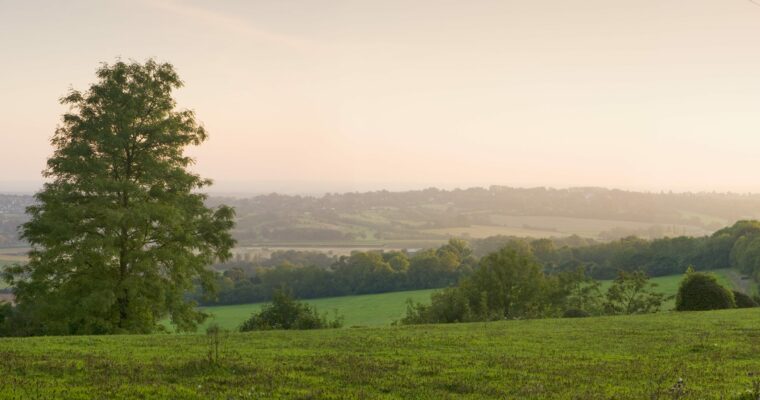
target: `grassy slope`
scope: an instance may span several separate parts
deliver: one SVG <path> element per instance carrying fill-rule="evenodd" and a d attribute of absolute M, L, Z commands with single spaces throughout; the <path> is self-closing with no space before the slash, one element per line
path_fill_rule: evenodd
<path fill-rule="evenodd" d="M 306 300 L 306 302 L 316 307 L 320 313 L 328 312 L 329 315 L 335 310 L 345 317 L 345 326 L 377 326 L 388 325 L 404 316 L 406 309 L 406 300 L 410 298 L 417 302 L 429 303 L 431 290 L 417 290 L 419 291 L 398 292 L 379 294 L 340 297 Z M 255 311 L 258 311 L 263 303 L 227 306 L 206 307 L 205 310 L 213 315 L 208 323 L 214 322 L 227 329 L 234 329 L 238 326 Z M 670 295 L 674 295 L 683 276 L 676 275 L 664 277 L 653 278 L 652 281 L 658 284 L 658 290 Z M 724 276 L 724 270 L 716 270 L 719 281 L 727 287 L 731 287 L 730 281 Z M 675 303 L 672 299 L 664 304 L 663 310 L 669 310 L 674 308 Z M 611 281 L 604 281 L 603 289 L 609 285 Z"/>
<path fill-rule="evenodd" d="M 756 357 L 760 352 L 760 312 L 754 309 L 681 313 L 672 312 L 637 316 L 536 320 L 428 326 L 368 328 L 313 331 L 277 331 L 234 334 L 222 339 L 222 357 L 218 365 L 207 364 L 208 338 L 203 335 L 168 335 L 0 339 L 1 368 L 0 398 L 179 398 L 198 399 L 221 398 L 401 398 L 630 399 L 673 398 L 666 392 L 680 376 L 685 382 L 691 399 L 730 398 L 751 385 L 747 372 L 760 370 Z"/>

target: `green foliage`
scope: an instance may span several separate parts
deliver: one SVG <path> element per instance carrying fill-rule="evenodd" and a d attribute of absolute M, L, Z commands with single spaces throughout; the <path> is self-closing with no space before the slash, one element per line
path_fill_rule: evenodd
<path fill-rule="evenodd" d="M 750 308 L 759 306 L 757 302 L 750 296 L 740 291 L 732 290 L 737 308 Z"/>
<path fill-rule="evenodd" d="M 274 261 L 267 261 L 257 265 L 236 263 L 222 267 L 230 267 L 223 275 L 216 277 L 220 290 L 216 299 L 200 300 L 202 305 L 241 304 L 270 300 L 274 289 L 286 286 L 300 299 L 379 293 L 445 287 L 455 283 L 462 277 L 470 273 L 476 261 L 467 242 L 452 238 L 448 243 L 434 249 L 423 250 L 411 255 L 404 251 L 355 251 L 349 256 L 343 256 L 330 262 L 305 252 L 277 253 Z"/>
<path fill-rule="evenodd" d="M 538 317 L 544 315 L 549 307 L 547 294 L 551 289 L 551 283 L 543 272 L 541 267 L 530 254 L 514 250 L 502 249 L 483 258 L 471 279 L 465 281 L 462 287 L 470 296 L 477 311 L 482 314 L 494 314 L 505 319 Z"/>
<path fill-rule="evenodd" d="M 208 137 L 191 110 L 176 110 L 171 91 L 183 85 L 172 66 L 150 60 L 143 64 L 119 62 L 112 65 L 103 64 L 97 72 L 98 81 L 85 92 L 73 90 L 60 101 L 70 107 L 51 142 L 54 149 L 43 175 L 49 180 L 36 196 L 37 203 L 26 209 L 31 219 L 22 227 L 22 237 L 32 246 L 28 264 L 9 269 L 20 311 L 31 321 L 27 334 L 70 334 L 147 333 L 156 329 L 158 321 L 167 314 L 179 330 L 191 330 L 206 317 L 184 298 L 195 281 L 207 292 L 213 289 L 213 276 L 205 267 L 218 259 L 227 259 L 234 243 L 229 232 L 233 224 L 233 209 L 223 206 L 213 209 L 205 207 L 206 195 L 197 192 L 211 182 L 186 170 L 194 161 L 183 153 L 187 146 L 200 144 Z"/>
<path fill-rule="evenodd" d="M 635 314 L 656 312 L 660 310 L 662 304 L 667 298 L 665 294 L 655 291 L 657 284 L 650 281 L 648 276 L 642 271 L 629 272 L 621 271 L 607 291 L 605 295 L 605 301 L 603 306 L 606 314 Z"/>
<path fill-rule="evenodd" d="M 562 317 L 565 318 L 581 318 L 590 317 L 591 315 L 590 313 L 581 309 L 568 309 L 563 313 Z"/>
<path fill-rule="evenodd" d="M 224 352 L 224 345 L 228 337 L 230 332 L 216 324 L 213 324 L 206 328 L 206 337 L 208 349 L 207 354 L 207 362 L 211 365 L 219 365 L 222 360 Z"/>
<path fill-rule="evenodd" d="M 566 286 L 568 287 L 568 293 L 565 300 L 565 307 L 566 311 L 577 310 L 589 315 L 598 315 L 603 314 L 603 297 L 601 291 L 601 282 L 592 279 L 586 276 L 584 269 L 577 269 L 574 275 L 568 273 L 568 277 L 572 278 Z"/>
<path fill-rule="evenodd" d="M 9 303 L 0 301 L 0 337 L 4 336 L 8 336 L 11 332 L 8 332 L 8 325 L 14 311 L 13 306 Z"/>
<path fill-rule="evenodd" d="M 541 267 L 530 253 L 523 250 L 506 247 L 483 258 L 472 275 L 461 282 L 458 286 L 437 292 L 432 295 L 430 305 L 409 304 L 406 317 L 400 321 L 405 324 L 466 322 L 502 319 L 534 318 L 560 315 L 571 292 L 578 286 L 577 280 L 584 278 L 582 273 L 567 273 L 551 276 L 544 275 Z"/>
<path fill-rule="evenodd" d="M 688 272 L 682 281 L 676 299 L 676 310 L 681 311 L 696 311 L 735 308 L 736 304 L 733 293 L 718 283 L 716 277 L 712 274 L 697 272 Z"/>
<path fill-rule="evenodd" d="M 487 319 L 487 308 L 485 304 L 485 298 L 481 298 L 481 303 L 473 307 L 470 303 L 470 299 L 465 291 L 460 288 L 447 288 L 431 293 L 431 304 L 416 303 L 410 300 L 407 303 L 407 312 L 405 317 L 400 320 L 401 324 L 451 323 L 479 321 Z"/>
<path fill-rule="evenodd" d="M 335 320 L 328 320 L 327 316 L 320 316 L 316 310 L 307 304 L 295 300 L 290 293 L 285 290 L 281 289 L 274 292 L 271 304 L 264 306 L 260 312 L 254 314 L 239 327 L 240 332 L 257 330 L 298 329 L 298 330 L 332 328 L 340 328 L 343 323 L 342 318 L 336 315 Z"/>

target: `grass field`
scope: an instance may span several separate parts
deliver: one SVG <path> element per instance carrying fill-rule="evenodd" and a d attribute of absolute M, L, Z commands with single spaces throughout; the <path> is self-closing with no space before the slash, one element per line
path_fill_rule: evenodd
<path fill-rule="evenodd" d="M 388 325 L 404 316 L 406 311 L 406 300 L 410 298 L 417 302 L 429 302 L 432 290 L 418 290 L 414 291 L 397 292 L 378 294 L 337 297 L 307 300 L 306 302 L 315 307 L 321 313 L 327 312 L 331 317 L 334 309 L 345 318 L 343 325 L 347 327 L 356 326 L 377 326 Z M 203 309 L 213 315 L 206 324 L 215 323 L 226 329 L 235 329 L 254 312 L 259 310 L 264 303 L 209 307 Z"/>
<path fill-rule="evenodd" d="M 332 314 L 334 309 L 344 317 L 345 327 L 358 326 L 386 326 L 403 317 L 406 310 L 406 300 L 410 298 L 416 302 L 429 303 L 432 290 L 412 291 L 315 299 L 304 301 L 318 308 L 319 312 Z M 212 323 L 216 323 L 221 327 L 234 330 L 254 312 L 259 310 L 263 303 L 224 306 L 206 307 L 203 309 L 213 315 L 207 322 L 205 326 Z M 657 290 L 669 295 L 675 295 L 682 277 L 681 275 L 652 278 L 652 282 L 657 283 Z M 727 287 L 732 287 L 730 280 L 725 276 L 725 270 L 715 270 L 714 272 L 722 284 Z M 672 299 L 664 303 L 663 310 L 670 310 L 674 308 L 676 302 Z M 603 291 L 610 285 L 612 281 L 602 281 Z"/>
<path fill-rule="evenodd" d="M 557 399 L 732 399 L 752 384 L 748 372 L 760 372 L 760 313 L 754 309 L 683 313 L 669 312 L 638 316 L 535 320 L 464 324 L 368 328 L 309 331 L 274 331 L 230 334 L 222 337 L 218 363 L 208 362 L 209 338 L 204 335 L 166 335 L 0 339 L 0 399 L 96 398 L 111 399 L 169 398 L 174 399 L 258 399 L 281 398 L 308 399 L 457 399 L 462 398 Z M 682 377 L 687 391 L 684 397 L 674 397 L 668 390 Z"/>

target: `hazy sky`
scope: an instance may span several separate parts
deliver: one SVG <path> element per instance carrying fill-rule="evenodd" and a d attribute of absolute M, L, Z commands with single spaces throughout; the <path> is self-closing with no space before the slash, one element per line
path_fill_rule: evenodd
<path fill-rule="evenodd" d="M 98 62 L 152 57 L 173 63 L 187 85 L 176 94 L 181 106 L 194 109 L 210 133 L 210 140 L 191 153 L 197 158 L 196 170 L 218 182 L 216 191 L 239 192 L 283 191 L 299 192 L 465 186 L 499 184 L 518 186 L 605 186 L 640 189 L 760 191 L 760 7 L 747 0 L 672 0 L 326 1 L 22 1 L 0 0 L 0 191 L 34 190 L 41 182 L 39 175 L 51 150 L 48 141 L 64 109 L 56 101 L 70 87 L 84 89 L 93 81 Z"/>

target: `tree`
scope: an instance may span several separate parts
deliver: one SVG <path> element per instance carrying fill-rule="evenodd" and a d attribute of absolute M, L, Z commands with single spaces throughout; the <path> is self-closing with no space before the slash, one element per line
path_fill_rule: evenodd
<path fill-rule="evenodd" d="M 583 273 L 564 273 L 553 276 L 547 276 L 541 271 L 541 267 L 529 251 L 506 247 L 483 258 L 474 273 L 461 281 L 458 286 L 434 292 L 429 305 L 417 304 L 410 301 L 407 305 L 407 314 L 400 322 L 404 324 L 466 322 L 501 319 L 532 318 L 561 315 L 564 306 L 573 288 L 579 285 L 576 280 L 583 279 Z"/>
<path fill-rule="evenodd" d="M 145 64 L 120 62 L 104 64 L 97 70 L 98 81 L 85 92 L 72 90 L 60 101 L 69 108 L 51 141 L 54 151 L 43 174 L 48 181 L 36 196 L 36 204 L 26 209 L 31 220 L 22 226 L 22 236 L 32 247 L 27 265 L 12 269 L 9 274 L 21 312 L 33 322 L 32 334 L 96 334 L 130 332 L 152 332 L 167 314 L 179 330 L 191 330 L 205 318 L 184 295 L 197 281 L 205 292 L 213 291 L 213 275 L 206 267 L 215 261 L 228 259 L 234 242 L 229 232 L 233 224 L 234 211 L 225 205 L 212 209 L 205 206 L 206 195 L 197 191 L 212 183 L 187 169 L 195 161 L 184 154 L 185 147 L 201 144 L 208 135 L 191 110 L 177 110 L 171 92 L 183 85 L 172 65 L 149 60 Z"/>
<path fill-rule="evenodd" d="M 667 298 L 664 293 L 655 292 L 656 284 L 649 281 L 649 277 L 642 271 L 628 272 L 620 271 L 617 277 L 607 291 L 604 309 L 607 314 L 632 314 L 656 312 L 659 310 L 663 302 Z"/>
<path fill-rule="evenodd" d="M 473 303 L 480 303 L 481 294 L 485 292 L 488 311 L 497 314 L 502 318 L 515 318 L 536 317 L 540 316 L 547 306 L 547 280 L 535 258 L 529 253 L 504 248 L 499 251 L 488 255 L 482 259 L 478 268 L 469 280 L 462 286 L 466 288 L 472 287 L 471 291 Z"/>
<path fill-rule="evenodd" d="M 714 275 L 708 273 L 694 272 L 690 267 L 681 283 L 676 298 L 676 310 L 681 311 L 692 311 L 734 308 L 736 305 L 733 293 L 718 283 Z"/>
<path fill-rule="evenodd" d="M 239 330 L 243 332 L 256 330 L 289 329 L 295 329 L 304 330 L 309 329 L 338 328 L 342 326 L 342 317 L 337 316 L 333 321 L 329 321 L 326 316 L 320 316 L 316 310 L 307 304 L 298 301 L 294 299 L 291 293 L 284 289 L 276 289 L 273 294 L 272 302 L 262 308 L 260 312 L 254 314 L 240 326 Z"/>
<path fill-rule="evenodd" d="M 565 272 L 565 274 L 571 279 L 567 279 L 569 283 L 563 286 L 567 287 L 567 295 L 565 299 L 565 312 L 562 316 L 595 315 L 602 314 L 604 310 L 602 305 L 604 299 L 600 287 L 600 282 L 587 277 L 583 268 L 580 268 L 575 271 Z"/>
<path fill-rule="evenodd" d="M 757 302 L 750 296 L 744 293 L 739 291 L 734 290 L 732 291 L 735 300 L 736 308 L 753 308 L 759 306 Z"/>

